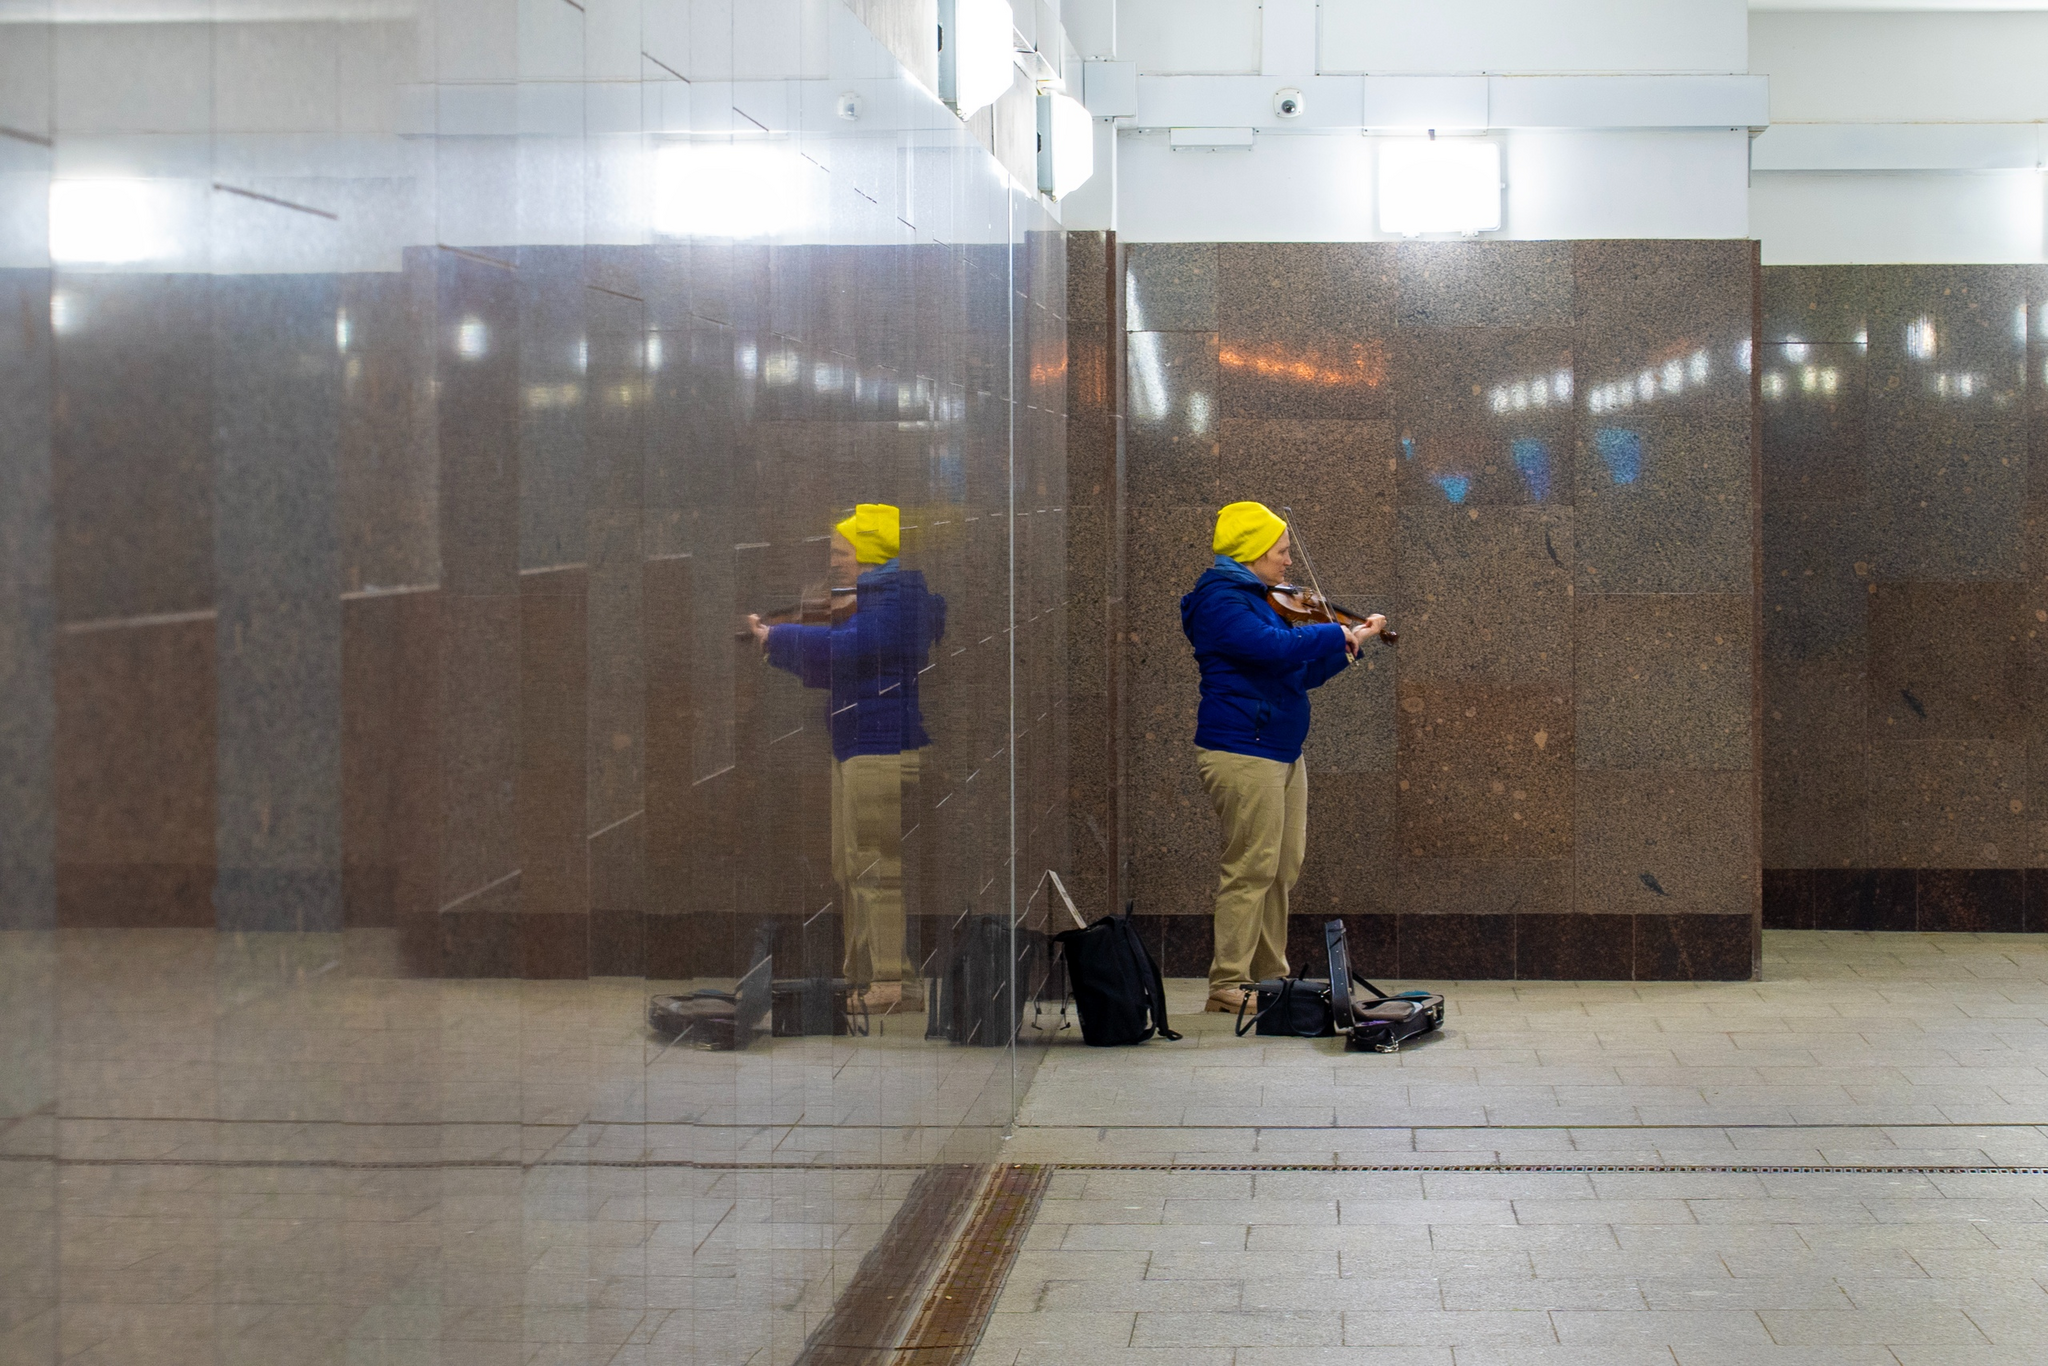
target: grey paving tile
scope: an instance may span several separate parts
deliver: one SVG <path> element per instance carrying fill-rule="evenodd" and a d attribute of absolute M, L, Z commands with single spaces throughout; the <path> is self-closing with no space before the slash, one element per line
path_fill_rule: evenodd
<path fill-rule="evenodd" d="M 1917 1306 L 1912 1308 L 1853 1310 L 1765 1310 L 1758 1313 L 1774 1342 L 1784 1345 L 1833 1346 L 1863 1344 L 1938 1346 L 1982 1345 L 1992 1341 L 1973 1320 L 1973 1316 L 1957 1309 L 1939 1306 Z"/>

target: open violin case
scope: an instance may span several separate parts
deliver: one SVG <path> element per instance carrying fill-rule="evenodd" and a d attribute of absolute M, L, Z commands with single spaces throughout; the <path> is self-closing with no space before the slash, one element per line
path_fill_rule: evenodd
<path fill-rule="evenodd" d="M 1325 923 L 1332 1021 L 1336 1033 L 1346 1037 L 1346 1051 L 1398 1052 L 1402 1044 L 1443 1027 L 1446 1003 L 1440 993 L 1411 991 L 1389 995 L 1350 969 L 1343 921 L 1334 919 Z"/>

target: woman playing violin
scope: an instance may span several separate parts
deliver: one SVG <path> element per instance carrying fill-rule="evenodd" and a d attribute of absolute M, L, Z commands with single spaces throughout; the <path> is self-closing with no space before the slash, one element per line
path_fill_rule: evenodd
<path fill-rule="evenodd" d="M 844 914 L 845 974 L 869 1010 L 922 1008 L 916 964 L 906 961 L 902 853 L 905 805 L 913 825 L 921 749 L 930 744 L 919 703 L 919 676 L 945 629 L 946 600 L 927 589 L 922 573 L 900 565 L 900 511 L 892 504 L 859 504 L 853 515 L 833 526 L 830 581 L 829 602 L 824 621 L 773 624 L 754 614 L 746 624 L 769 664 L 798 676 L 806 687 L 825 690 L 832 754 L 830 772 L 832 866 Z"/>
<path fill-rule="evenodd" d="M 1195 741 L 1202 781 L 1222 824 L 1223 849 L 1214 905 L 1215 939 L 1207 1010 L 1236 1013 L 1252 983 L 1289 973 L 1286 952 L 1288 897 L 1303 864 L 1306 837 L 1307 775 L 1301 752 L 1311 718 L 1307 693 L 1337 675 L 1386 623 L 1378 613 L 1351 627 L 1333 622 L 1290 626 L 1268 600 L 1269 591 L 1285 582 L 1293 561 L 1288 524 L 1261 503 L 1237 502 L 1220 509 L 1212 544 L 1216 559 L 1181 603 L 1183 625 L 1201 670 L 1201 693 Z"/>

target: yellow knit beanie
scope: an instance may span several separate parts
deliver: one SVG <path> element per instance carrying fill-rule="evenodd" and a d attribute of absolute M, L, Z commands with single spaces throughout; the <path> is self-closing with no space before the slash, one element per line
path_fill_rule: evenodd
<path fill-rule="evenodd" d="M 1219 511 L 1212 547 L 1214 552 L 1242 563 L 1252 562 L 1267 553 L 1287 529 L 1287 523 L 1260 502 L 1242 501 L 1227 505 Z"/>
<path fill-rule="evenodd" d="M 896 557 L 900 547 L 900 512 L 896 506 L 884 504 L 859 504 L 852 516 L 836 524 L 834 530 L 843 536 L 855 547 L 857 563 L 878 565 Z"/>

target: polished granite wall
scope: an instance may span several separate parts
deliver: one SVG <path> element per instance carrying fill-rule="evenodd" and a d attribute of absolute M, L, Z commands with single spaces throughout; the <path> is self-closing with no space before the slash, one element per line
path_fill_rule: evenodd
<path fill-rule="evenodd" d="M 1763 271 L 1764 344 L 1760 377 L 1764 492 L 1765 924 L 1817 928 L 2037 931 L 2048 928 L 2048 825 L 2042 824 L 2042 622 L 2048 621 L 2041 469 L 2048 468 L 2048 273 L 2039 266 L 1772 267 Z"/>
<path fill-rule="evenodd" d="M 1291 507 L 1330 597 L 1363 611 L 1385 609 L 1403 636 L 1318 692 L 1310 742 L 1310 851 L 1294 904 L 1293 960 L 1314 967 L 1321 919 L 1344 916 L 1361 970 L 1410 978 L 1749 978 L 1756 964 L 1759 815 L 1755 711 L 1754 247 L 1741 241 L 1576 243 L 1132 244 L 1127 247 L 1127 592 L 1122 652 L 1129 891 L 1156 921 L 1168 973 L 1198 973 L 1207 966 L 1215 829 L 1192 762 L 1196 674 L 1178 619 L 1178 599 L 1207 564 L 1215 508 L 1240 497 Z"/>
<path fill-rule="evenodd" d="M 1114 232 L 1068 232 L 1067 424 L 1069 625 L 1067 669 L 1070 725 L 1068 815 L 1071 891 L 1090 907 L 1122 905 L 1126 854 L 1122 831 L 1126 744 L 1121 729 L 1122 652 L 1120 648 L 1126 580 L 1122 462 L 1125 412 L 1122 311 L 1122 254 Z"/>
<path fill-rule="evenodd" d="M 827 533 L 856 501 L 901 506 L 904 560 L 947 600 L 946 631 L 918 678 L 930 743 L 900 815 L 913 963 L 936 977 L 993 924 L 992 992 L 1012 1005 L 1045 974 L 1043 868 L 1068 866 L 1067 247 L 1052 215 L 839 4 L 571 4 L 550 0 L 344 18 L 325 10 L 213 21 L 9 23 L 0 50 L 0 978 L 0 1361 L 794 1361 L 892 1218 L 921 1164 L 991 1157 L 1046 1031 L 950 1043 L 913 998 L 853 1036 L 775 1037 L 730 1054 L 675 1044 L 645 1028 L 649 994 L 732 984 L 772 925 L 776 977 L 840 975 L 845 926 L 830 852 L 828 703 L 735 636 L 744 613 L 786 606 L 827 579 Z"/>

